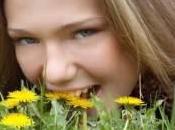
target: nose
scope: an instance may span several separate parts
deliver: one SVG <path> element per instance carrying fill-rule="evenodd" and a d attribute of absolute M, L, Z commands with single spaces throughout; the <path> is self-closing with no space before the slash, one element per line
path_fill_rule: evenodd
<path fill-rule="evenodd" d="M 43 69 L 43 77 L 47 83 L 58 86 L 63 83 L 69 82 L 74 79 L 77 73 L 77 68 L 76 66 L 63 50 L 60 48 L 59 48 L 54 47 L 47 50 L 47 56 Z"/>

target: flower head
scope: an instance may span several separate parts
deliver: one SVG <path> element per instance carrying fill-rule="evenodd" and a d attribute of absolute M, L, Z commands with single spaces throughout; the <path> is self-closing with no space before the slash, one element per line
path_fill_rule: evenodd
<path fill-rule="evenodd" d="M 140 106 L 145 105 L 144 101 L 141 100 L 141 99 L 134 97 L 122 96 L 124 97 L 120 97 L 115 100 L 116 103 L 123 105 L 127 105 Z"/>
<path fill-rule="evenodd" d="M 85 109 L 90 108 L 93 106 L 91 102 L 89 100 L 80 98 L 76 96 L 75 96 L 73 92 L 48 92 L 50 93 L 46 93 L 46 97 L 50 99 L 58 99 L 56 100 L 62 99 L 67 101 L 68 103 L 74 107 L 80 107 Z"/>
<path fill-rule="evenodd" d="M 18 91 L 10 92 L 9 95 L 7 97 L 10 99 L 14 99 L 20 102 L 26 102 L 24 103 L 28 102 L 31 103 L 29 102 L 37 101 L 39 98 L 39 96 L 34 92 L 24 88 L 25 89 L 23 89 L 20 91 L 16 90 Z"/>
<path fill-rule="evenodd" d="M 69 104 L 73 106 L 74 107 L 80 107 L 85 109 L 90 108 L 94 107 L 93 106 L 92 102 L 91 101 L 87 99 L 80 98 L 76 97 L 78 98 L 73 98 L 73 99 L 69 101 Z"/>
<path fill-rule="evenodd" d="M 66 100 L 70 100 L 75 97 L 73 95 L 71 92 L 48 92 L 47 94 L 46 92 L 46 97 L 50 99 L 55 99 L 59 100 L 60 99 Z"/>
<path fill-rule="evenodd" d="M 18 100 L 14 99 L 6 99 L 8 100 L 1 101 L 0 104 L 6 107 L 6 108 L 10 108 L 9 109 L 14 107 L 18 105 L 19 105 L 20 102 Z"/>
<path fill-rule="evenodd" d="M 33 125 L 34 124 L 33 120 L 28 117 L 28 116 L 21 113 L 13 113 L 9 114 L 5 116 L 1 119 L 0 124 L 10 127 L 16 128 L 21 129 L 19 128 L 29 127 Z"/>

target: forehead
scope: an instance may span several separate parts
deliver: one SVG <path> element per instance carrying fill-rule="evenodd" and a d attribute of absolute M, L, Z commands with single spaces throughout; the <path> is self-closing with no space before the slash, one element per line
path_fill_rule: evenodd
<path fill-rule="evenodd" d="M 27 24 L 29 23 L 33 23 L 37 24 L 37 22 L 41 20 L 52 21 L 56 21 L 60 23 L 64 23 L 68 21 L 73 21 L 78 19 L 82 19 L 95 16 L 102 16 L 99 4 L 99 0 L 5 0 L 5 12 L 7 19 L 7 21 L 14 24 L 23 23 Z M 54 24 L 54 23 L 50 23 L 50 24 Z M 55 24 L 59 24 L 57 23 L 55 23 Z"/>

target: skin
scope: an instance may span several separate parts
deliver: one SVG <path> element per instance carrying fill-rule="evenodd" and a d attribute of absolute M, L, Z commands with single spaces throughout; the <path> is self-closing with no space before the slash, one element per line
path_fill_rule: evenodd
<path fill-rule="evenodd" d="M 28 80 L 35 83 L 40 79 L 46 78 L 47 91 L 74 91 L 81 90 L 97 84 L 101 86 L 97 94 L 105 103 L 107 105 L 111 105 L 114 99 L 119 96 L 125 95 L 129 95 L 133 89 L 136 83 L 138 77 L 136 64 L 129 54 L 120 46 L 118 38 L 110 29 L 105 20 L 104 15 L 99 7 L 100 3 L 96 0 L 29 0 L 5 0 L 5 11 L 8 27 L 8 32 L 13 41 L 15 47 L 17 59 L 22 70 Z"/>

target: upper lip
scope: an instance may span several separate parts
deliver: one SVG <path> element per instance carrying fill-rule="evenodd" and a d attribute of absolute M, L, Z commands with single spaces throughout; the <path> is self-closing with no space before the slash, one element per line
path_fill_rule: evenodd
<path fill-rule="evenodd" d="M 85 85 L 81 86 L 83 85 L 79 86 L 80 85 L 72 86 L 69 87 L 68 85 L 68 87 L 66 86 L 67 87 L 61 86 L 62 87 L 53 85 L 50 84 L 46 84 L 46 89 L 49 91 L 71 91 L 82 90 L 91 88 L 93 86 L 98 84 L 93 84 Z"/>

